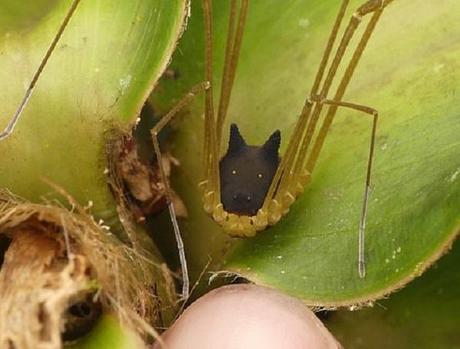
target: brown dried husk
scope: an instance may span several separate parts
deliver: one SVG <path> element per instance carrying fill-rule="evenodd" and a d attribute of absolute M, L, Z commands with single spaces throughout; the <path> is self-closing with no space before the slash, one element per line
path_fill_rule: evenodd
<path fill-rule="evenodd" d="M 147 251 L 136 250 L 122 243 L 110 232 L 109 228 L 99 225 L 87 211 L 73 203 L 73 210 L 68 210 L 54 203 L 38 204 L 29 203 L 0 190 L 0 234 L 6 234 L 12 241 L 7 251 L 0 275 L 0 348 L 58 348 L 62 347 L 61 334 L 63 323 L 63 315 L 70 301 L 83 292 L 95 291 L 103 304 L 105 311 L 111 311 L 117 314 L 123 325 L 145 338 L 158 336 L 151 324 L 158 322 L 159 312 L 159 300 L 153 293 L 160 283 L 173 295 L 173 286 L 166 267 L 152 262 L 153 258 Z"/>

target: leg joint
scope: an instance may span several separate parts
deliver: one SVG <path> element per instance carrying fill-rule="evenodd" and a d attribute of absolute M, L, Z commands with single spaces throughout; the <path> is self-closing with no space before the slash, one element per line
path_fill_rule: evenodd
<path fill-rule="evenodd" d="M 363 105 L 358 104 L 349 102 L 332 100 L 326 99 L 322 99 L 318 101 L 320 102 L 319 103 L 330 105 L 338 107 L 343 107 L 363 112 L 367 114 L 369 114 L 377 118 L 378 116 L 378 111 L 374 108 Z"/>
<path fill-rule="evenodd" d="M 387 5 L 393 1 L 394 0 L 370 0 L 360 6 L 356 12 L 357 15 L 361 17 L 367 14 L 381 10 L 387 6 Z"/>

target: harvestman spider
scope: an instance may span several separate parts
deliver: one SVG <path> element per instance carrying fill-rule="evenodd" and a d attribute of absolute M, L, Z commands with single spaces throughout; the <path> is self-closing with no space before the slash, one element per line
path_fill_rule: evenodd
<path fill-rule="evenodd" d="M 200 90 L 205 90 L 204 153 L 204 180 L 200 183 L 203 193 L 204 209 L 229 235 L 239 237 L 250 237 L 276 223 L 288 212 L 290 207 L 308 184 L 332 122 L 339 107 L 350 108 L 370 115 L 373 119 L 362 210 L 359 227 L 358 270 L 360 278 L 365 278 L 364 240 L 372 164 L 373 160 L 378 113 L 375 109 L 359 104 L 341 101 L 365 48 L 384 9 L 392 0 L 369 0 L 359 7 L 352 16 L 347 26 L 329 65 L 328 64 L 336 38 L 350 0 L 343 0 L 330 35 L 309 96 L 306 100 L 289 141 L 285 154 L 281 159 L 278 155 L 280 140 L 280 131 L 275 131 L 263 146 L 248 146 L 235 124 L 231 124 L 228 152 L 221 158 L 222 130 L 227 113 L 241 47 L 249 0 L 241 0 L 240 10 L 237 17 L 237 0 L 231 0 L 222 84 L 216 117 L 213 98 L 212 45 L 212 7 L 211 0 L 203 0 L 205 31 L 205 78 L 208 83 L 197 85 L 155 126 L 152 132 L 157 157 L 161 161 L 161 155 L 157 137 L 160 130 L 170 121 L 177 111 L 190 101 Z M 371 17 L 356 47 L 334 94 L 329 98 L 331 87 L 346 50 L 358 26 L 366 14 Z M 320 115 L 324 107 L 328 108 L 321 122 Z M 176 217 L 172 214 L 173 225 L 177 227 Z M 164 175 L 163 180 L 167 183 Z"/>
<path fill-rule="evenodd" d="M 213 100 L 212 45 L 212 11 L 211 0 L 203 0 L 205 31 L 205 82 L 197 85 L 179 101 L 177 105 L 161 119 L 151 132 L 158 164 L 161 164 L 161 153 L 157 135 L 174 116 L 200 92 L 205 91 L 205 108 L 203 162 L 205 179 L 199 184 L 203 191 L 205 211 L 231 236 L 250 237 L 276 223 L 288 212 L 290 207 L 308 184 L 331 124 L 339 106 L 364 112 L 373 118 L 370 146 L 359 230 L 358 272 L 361 278 L 365 278 L 364 237 L 378 113 L 375 109 L 359 104 L 342 101 L 343 96 L 372 33 L 384 9 L 392 0 L 368 0 L 354 12 L 334 54 L 332 52 L 349 0 L 343 0 L 328 40 L 310 93 L 305 102 L 288 143 L 284 156 L 278 157 L 280 134 L 277 130 L 263 146 L 248 146 L 234 124 L 231 128 L 228 152 L 221 158 L 222 131 L 228 109 L 242 41 L 249 0 L 241 0 L 240 10 L 237 16 L 237 0 L 231 0 L 223 76 L 219 102 L 216 117 Z M 0 141 L 11 134 L 25 106 L 46 63 L 80 0 L 75 0 L 32 80 L 25 95 L 12 119 L 0 136 Z M 164 169 L 160 166 L 165 192 L 178 246 L 183 278 L 182 296 L 187 297 L 189 292 L 189 283 L 184 249 L 170 191 Z M 332 84 L 350 41 L 363 18 L 368 15 L 370 19 L 355 49 L 335 92 L 328 98 Z M 324 118 L 320 121 L 321 111 L 327 107 Z M 251 161 L 252 166 L 241 166 L 244 162 Z M 248 182 L 252 184 L 241 190 L 241 186 Z"/>

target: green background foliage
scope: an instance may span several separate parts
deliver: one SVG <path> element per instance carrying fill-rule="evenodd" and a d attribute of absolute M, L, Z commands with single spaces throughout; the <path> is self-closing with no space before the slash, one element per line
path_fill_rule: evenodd
<path fill-rule="evenodd" d="M 105 142 L 106 133 L 113 127 L 126 127 L 134 123 L 146 98 L 165 68 L 182 28 L 186 1 L 148 1 L 144 0 L 126 1 L 97 0 L 81 2 L 40 78 L 35 91 L 12 136 L 0 143 L 0 160 L 2 167 L 0 182 L 2 187 L 33 201 L 38 201 L 53 190 L 40 179 L 45 177 L 64 188 L 82 204 L 93 201 L 95 215 L 111 219 L 114 215 L 114 204 L 103 172 L 106 167 Z M 32 8 L 48 10 L 32 11 L 22 2 L 13 3 L 5 1 L 0 3 L 0 66 L 0 128 L 4 128 L 12 116 L 71 3 L 70 1 L 42 1 L 40 6 L 34 4 Z M 18 25 L 11 26 L 12 21 Z"/>
<path fill-rule="evenodd" d="M 82 0 L 42 74 L 34 92 L 13 134 L 0 143 L 0 187 L 34 202 L 58 198 L 52 187 L 41 179 L 45 178 L 61 187 L 83 205 L 93 202 L 92 214 L 113 227 L 118 221 L 115 202 L 107 184 L 107 155 L 105 149 L 106 140 L 112 128 L 128 129 L 133 126 L 148 95 L 166 67 L 183 27 L 187 9 L 186 0 L 90 0 Z M 12 116 L 72 2 L 49 0 L 10 2 L 6 0 L 0 3 L 0 129 L 4 128 Z M 89 336 L 79 347 L 131 348 L 144 346 L 137 336 L 119 324 L 114 316 L 105 315 Z M 152 262 L 159 266 L 160 256 L 150 242 L 141 246 L 152 254 Z M 157 292 L 164 294 L 166 285 L 159 284 Z M 65 199 L 59 198 L 61 203 L 68 203 Z M 169 301 L 164 298 L 162 308 Z"/>
<path fill-rule="evenodd" d="M 458 272 L 458 266 L 460 262 L 460 245 L 457 241 L 450 253 L 439 261 L 421 277 L 396 294 L 392 295 L 390 299 L 378 301 L 373 307 L 351 312 L 344 310 L 331 314 L 326 320 L 326 325 L 332 332 L 345 348 L 370 348 L 377 349 L 384 348 L 455 349 L 460 347 L 459 319 L 458 315 L 460 311 L 460 276 Z"/>

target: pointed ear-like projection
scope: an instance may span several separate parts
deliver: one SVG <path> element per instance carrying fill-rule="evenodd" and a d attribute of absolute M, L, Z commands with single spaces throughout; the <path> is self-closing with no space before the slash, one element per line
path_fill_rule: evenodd
<path fill-rule="evenodd" d="M 240 152 L 243 148 L 244 149 L 247 145 L 238 128 L 236 124 L 232 123 L 230 129 L 230 133 L 228 150 L 227 154 L 231 154 Z"/>
<path fill-rule="evenodd" d="M 269 138 L 262 147 L 262 148 L 269 158 L 274 158 L 278 159 L 278 153 L 280 145 L 281 139 L 281 135 L 279 130 L 276 130 Z"/>

